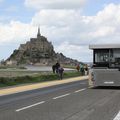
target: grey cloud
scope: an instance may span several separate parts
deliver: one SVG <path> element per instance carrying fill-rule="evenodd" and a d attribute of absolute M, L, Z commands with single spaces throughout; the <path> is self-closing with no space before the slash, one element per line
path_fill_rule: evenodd
<path fill-rule="evenodd" d="M 45 1 L 41 0 L 25 0 L 25 5 L 29 7 L 31 7 L 37 9 L 81 9 L 79 8 L 83 7 L 87 0 L 50 0 L 52 1 L 48 0 L 43 0 Z"/>
<path fill-rule="evenodd" d="M 35 14 L 32 19 L 31 23 L 27 24 L 22 23 L 13 21 L 15 22 L 10 23 L 10 25 L 0 27 L 0 34 L 1 40 L 7 43 L 8 41 L 8 37 L 10 34 L 9 41 L 15 41 L 19 43 L 21 42 L 17 38 L 21 39 L 23 43 L 25 41 L 24 39 L 26 38 L 26 42 L 31 37 L 36 37 L 37 27 L 33 27 L 36 26 L 41 25 L 41 34 L 47 37 L 49 41 L 51 41 L 52 42 L 54 46 L 56 51 L 61 52 L 67 56 L 81 60 L 87 61 L 87 58 L 92 59 L 88 56 L 91 56 L 91 52 L 88 48 L 88 45 L 91 44 L 97 43 L 99 44 L 104 43 L 102 44 L 109 43 L 120 43 L 120 39 L 119 41 L 120 35 L 120 12 L 116 12 L 116 11 L 120 11 L 120 5 L 112 5 L 110 4 L 94 16 L 83 16 L 79 10 L 47 10 L 41 10 Z M 109 12 L 109 8 L 110 10 L 112 9 L 114 11 Z M 6 33 L 5 37 L 2 33 Z M 15 35 L 13 32 L 16 31 Z M 112 14 L 115 13 L 117 14 Z"/>

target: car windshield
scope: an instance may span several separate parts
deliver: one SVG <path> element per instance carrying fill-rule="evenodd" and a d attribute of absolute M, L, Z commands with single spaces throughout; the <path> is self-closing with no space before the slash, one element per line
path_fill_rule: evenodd
<path fill-rule="evenodd" d="M 97 49 L 99 50 L 94 50 L 94 63 L 95 67 L 103 67 L 116 68 L 120 67 L 120 49 L 112 49 L 114 50 L 110 49 Z"/>

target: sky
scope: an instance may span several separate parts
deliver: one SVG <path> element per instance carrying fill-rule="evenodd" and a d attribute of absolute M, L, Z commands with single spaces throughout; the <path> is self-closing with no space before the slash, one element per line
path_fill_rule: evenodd
<path fill-rule="evenodd" d="M 8 58 L 13 52 L 13 50 L 18 49 L 19 45 L 25 43 L 30 40 L 31 37 L 36 37 L 38 28 L 39 25 L 43 36 L 47 37 L 48 41 L 52 42 L 53 45 L 56 52 L 62 53 L 66 56 L 84 62 L 92 62 L 92 51 L 88 49 L 90 44 L 120 44 L 120 0 L 0 0 L 0 60 Z"/>

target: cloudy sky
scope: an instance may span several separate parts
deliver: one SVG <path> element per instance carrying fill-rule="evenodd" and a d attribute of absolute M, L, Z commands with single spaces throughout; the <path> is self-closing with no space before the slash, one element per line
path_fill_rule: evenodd
<path fill-rule="evenodd" d="M 87 62 L 92 61 L 92 52 L 89 48 L 89 44 L 94 44 L 115 43 L 120 44 L 120 0 L 0 0 L 0 60 L 8 58 L 14 49 L 18 49 L 19 45 L 29 41 L 30 37 L 36 37 L 38 27 L 40 24 L 41 30 L 41 34 L 47 37 L 49 41 L 51 41 L 54 46 L 55 52 L 61 52 L 68 57 L 76 59 L 80 61 Z"/>

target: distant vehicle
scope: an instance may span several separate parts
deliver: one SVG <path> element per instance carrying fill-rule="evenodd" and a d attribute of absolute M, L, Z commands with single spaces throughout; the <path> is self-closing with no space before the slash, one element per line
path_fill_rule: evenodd
<path fill-rule="evenodd" d="M 93 65 L 89 72 L 89 85 L 91 85 L 95 87 L 96 86 L 120 86 L 120 44 L 108 44 L 104 45 L 89 45 L 89 48 L 93 50 Z"/>

